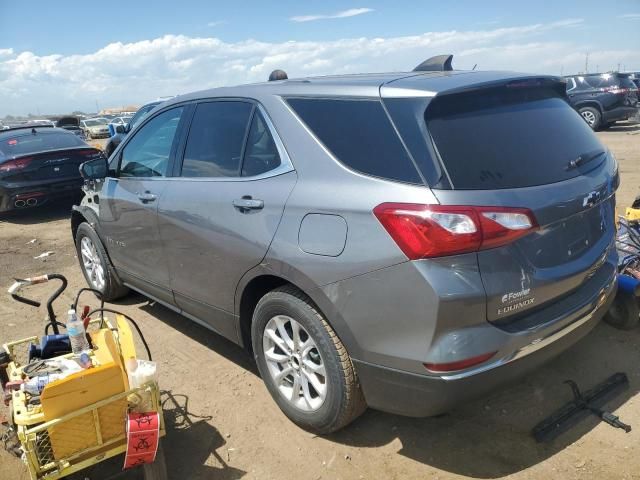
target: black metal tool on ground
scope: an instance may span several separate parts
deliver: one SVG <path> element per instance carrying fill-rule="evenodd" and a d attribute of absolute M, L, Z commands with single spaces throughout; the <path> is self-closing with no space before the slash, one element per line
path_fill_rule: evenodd
<path fill-rule="evenodd" d="M 591 414 L 595 415 L 603 421 L 614 427 L 623 429 L 627 433 L 631 431 L 631 426 L 624 423 L 618 417 L 602 408 L 604 404 L 628 388 L 629 382 L 625 373 L 616 373 L 603 382 L 584 392 L 580 391 L 576 383 L 570 380 L 565 381 L 571 388 L 574 396 L 573 400 L 534 427 L 532 433 L 537 442 L 547 442 L 555 438 L 572 427 Z"/>

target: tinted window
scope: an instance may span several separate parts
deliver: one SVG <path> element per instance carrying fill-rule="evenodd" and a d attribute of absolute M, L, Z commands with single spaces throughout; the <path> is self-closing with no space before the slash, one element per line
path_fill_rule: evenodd
<path fill-rule="evenodd" d="M 287 100 L 294 110 L 313 132 L 320 141 L 330 150 L 337 159 L 349 167 L 360 172 L 378 177 L 412 183 L 422 183 L 420 178 L 392 126 L 380 102 L 375 100 L 307 99 L 292 98 Z"/>
<path fill-rule="evenodd" d="M 569 179 L 597 166 L 600 162 L 591 162 L 580 168 L 567 169 L 568 163 L 582 155 L 604 150 L 586 123 L 567 103 L 552 92 L 544 89 L 504 89 L 483 90 L 483 93 L 452 95 L 435 98 L 425 113 L 427 124 L 439 153 L 456 189 L 488 189 L 524 187 L 551 183 Z"/>
<path fill-rule="evenodd" d="M 145 177 L 166 176 L 168 171 L 170 155 L 175 136 L 183 109 L 181 106 L 164 112 L 152 119 L 141 128 L 123 149 L 120 170 L 120 177 Z"/>
<path fill-rule="evenodd" d="M 593 88 L 587 81 L 588 80 L 584 77 L 575 77 L 574 79 L 576 83 L 576 89 L 579 90 L 589 90 Z"/>
<path fill-rule="evenodd" d="M 0 142 L 0 154 L 7 156 L 22 155 L 45 151 L 82 146 L 87 145 L 75 135 L 71 133 L 61 132 L 41 132 L 39 131 L 35 134 L 24 135 L 24 130 L 21 135 L 12 137 L 7 137 Z"/>
<path fill-rule="evenodd" d="M 633 89 L 637 88 L 635 84 L 631 78 L 629 77 L 620 77 L 619 80 L 619 84 L 621 88 Z"/>
<path fill-rule="evenodd" d="M 198 104 L 190 129 L 184 156 L 182 171 L 182 177 L 228 177 L 239 176 L 243 147 L 252 110 L 254 105 L 245 102 L 225 101 Z"/>
<path fill-rule="evenodd" d="M 137 111 L 135 115 L 131 118 L 130 125 L 130 129 L 132 129 L 142 121 L 158 104 L 153 104 L 144 106 Z"/>
<path fill-rule="evenodd" d="M 603 75 L 591 76 L 585 77 L 585 81 L 593 88 L 603 88 L 610 87 L 618 85 L 618 77 L 614 75 L 608 74 L 601 74 Z"/>
<path fill-rule="evenodd" d="M 260 112 L 256 111 L 254 115 L 247 139 L 242 170 L 242 176 L 252 176 L 259 175 L 274 169 L 282 163 L 275 143 Z"/>

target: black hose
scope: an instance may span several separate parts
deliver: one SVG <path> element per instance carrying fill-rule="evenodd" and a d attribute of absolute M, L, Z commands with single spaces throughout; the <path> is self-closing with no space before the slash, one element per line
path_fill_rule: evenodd
<path fill-rule="evenodd" d="M 97 312 L 107 312 L 121 315 L 133 324 L 145 348 L 149 361 L 152 361 L 152 357 L 150 349 L 138 325 L 132 318 L 125 314 L 121 312 L 112 309 L 106 308 L 101 307 L 93 310 L 87 315 L 89 317 Z M 101 329 L 104 324 L 104 315 L 101 318 Z"/>
<path fill-rule="evenodd" d="M 90 291 L 94 293 L 98 298 L 101 302 L 100 308 L 104 308 L 104 300 L 102 294 L 99 290 L 91 288 L 85 287 L 86 288 L 82 288 L 78 291 L 73 304 L 73 309 L 77 311 L 77 307 L 81 294 L 86 291 Z"/>
<path fill-rule="evenodd" d="M 48 274 L 47 276 L 48 280 L 56 279 L 61 281 L 61 284 L 58 288 L 49 298 L 46 305 L 51 327 L 52 327 L 54 334 L 59 334 L 57 318 L 53 309 L 53 303 L 63 292 L 66 288 L 68 283 L 66 278 L 62 275 L 58 274 Z"/>

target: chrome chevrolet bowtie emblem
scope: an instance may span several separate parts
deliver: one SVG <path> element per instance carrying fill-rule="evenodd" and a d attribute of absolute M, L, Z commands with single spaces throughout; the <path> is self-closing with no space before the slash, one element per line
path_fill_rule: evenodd
<path fill-rule="evenodd" d="M 596 191 L 593 191 L 583 198 L 583 207 L 586 208 L 591 207 L 598 203 L 600 199 L 600 192 Z"/>

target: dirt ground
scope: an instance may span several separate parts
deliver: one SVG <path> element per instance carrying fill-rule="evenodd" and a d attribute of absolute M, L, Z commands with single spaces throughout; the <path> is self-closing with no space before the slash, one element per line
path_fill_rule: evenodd
<path fill-rule="evenodd" d="M 580 343 L 533 374 L 482 399 L 467 404 L 445 416 L 427 419 L 405 418 L 370 410 L 348 428 L 327 438 L 317 437 L 298 428 L 284 417 L 269 396 L 247 354 L 237 346 L 165 308 L 134 294 L 116 306 L 138 321 L 159 364 L 168 434 L 164 442 L 170 479 L 376 479 L 414 478 L 445 479 L 469 477 L 487 479 L 499 478 L 532 479 L 547 478 L 640 479 L 640 330 L 621 332 L 603 324 Z M 67 276 L 71 285 L 57 309 L 62 315 L 76 290 L 85 285 L 75 254 L 68 221 L 70 201 L 0 219 L 0 342 L 41 333 L 45 312 L 12 302 L 4 292 L 13 277 L 58 272 Z M 635 428 L 629 435 L 590 418 L 548 445 L 537 445 L 529 433 L 534 425 L 572 397 L 563 380 L 573 379 L 586 389 L 619 370 L 629 374 L 631 388 L 609 405 L 621 419 Z M 619 160 L 622 182 L 617 199 L 620 207 L 627 207 L 640 191 L 640 126 L 623 124 L 597 134 Z M 18 459 L 0 450 L 0 479 L 28 479 L 27 473 Z M 106 466 L 101 466 L 79 478 L 139 478 L 139 472 L 119 473 L 121 457 Z M 45 251 L 56 252 L 45 259 L 33 259 Z M 38 296 L 46 298 L 43 288 Z"/>

